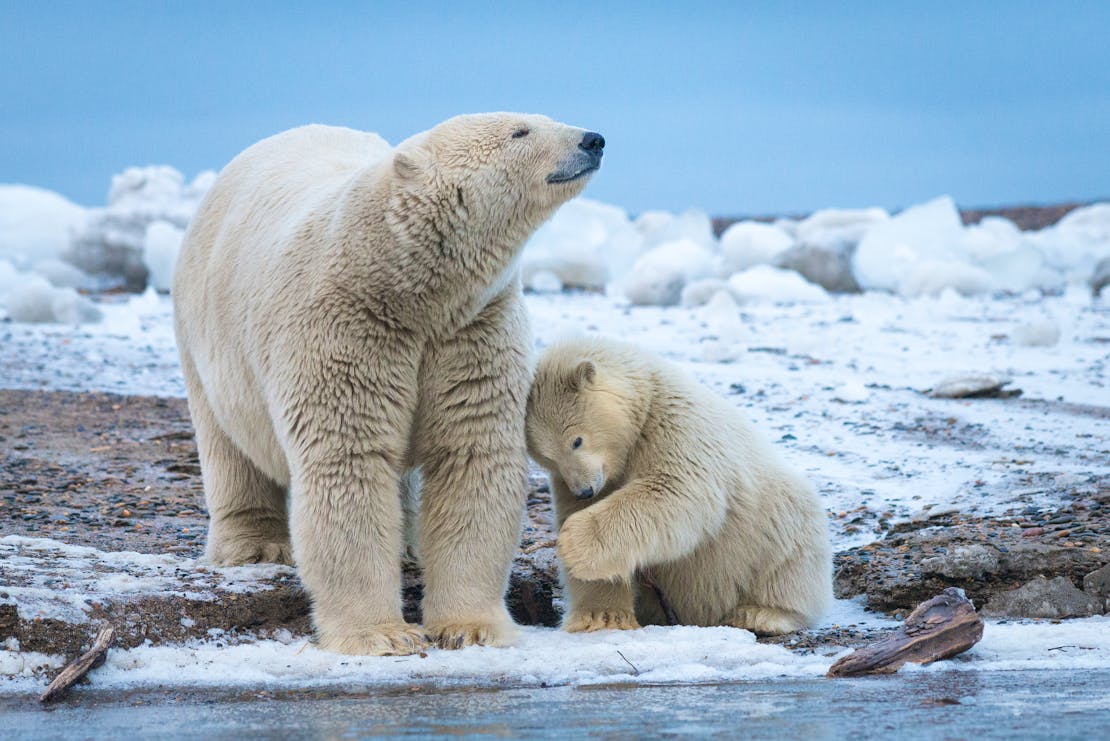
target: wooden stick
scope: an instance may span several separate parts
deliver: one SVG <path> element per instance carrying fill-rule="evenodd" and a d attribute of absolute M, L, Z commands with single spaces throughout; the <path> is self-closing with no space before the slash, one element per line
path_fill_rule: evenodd
<path fill-rule="evenodd" d="M 47 703 L 59 699 L 78 681 L 90 671 L 104 663 L 108 649 L 114 638 L 114 629 L 109 625 L 104 625 L 98 633 L 91 649 L 69 663 L 60 672 L 41 695 L 39 699 L 41 703 Z"/>
<path fill-rule="evenodd" d="M 676 613 L 659 584 L 649 569 L 641 569 L 639 572 L 639 581 L 643 586 L 652 590 L 658 601 L 668 625 L 672 626 L 681 624 L 679 619 Z"/>
<path fill-rule="evenodd" d="M 861 648 L 837 661 L 828 671 L 827 676 L 837 677 L 896 672 L 906 662 L 926 664 L 958 655 L 970 648 L 982 638 L 984 626 L 982 620 L 961 590 L 949 587 L 941 594 L 921 604 L 913 610 L 903 623 L 893 634 L 872 644 Z"/>

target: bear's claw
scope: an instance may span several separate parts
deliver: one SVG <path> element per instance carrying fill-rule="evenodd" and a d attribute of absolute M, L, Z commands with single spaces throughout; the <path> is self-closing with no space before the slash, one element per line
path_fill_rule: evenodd
<path fill-rule="evenodd" d="M 373 627 L 339 635 L 321 635 L 318 645 L 321 649 L 337 653 L 352 655 L 396 656 L 419 653 L 429 646 L 425 633 L 419 625 L 403 623 L 385 623 Z"/>
<path fill-rule="evenodd" d="M 476 622 L 474 623 L 453 623 L 431 624 L 424 626 L 428 639 L 441 649 L 453 650 L 472 645 L 503 647 L 512 644 L 516 637 L 516 629 L 510 624 Z"/>
<path fill-rule="evenodd" d="M 221 542 L 218 546 L 210 543 L 207 560 L 215 566 L 235 566 L 258 563 L 275 563 L 293 566 L 292 548 L 289 542 L 276 542 L 241 539 Z"/>
<path fill-rule="evenodd" d="M 577 610 L 570 613 L 563 622 L 563 629 L 568 632 L 591 632 L 610 629 L 623 630 L 630 630 L 642 628 L 632 612 L 623 610 Z"/>

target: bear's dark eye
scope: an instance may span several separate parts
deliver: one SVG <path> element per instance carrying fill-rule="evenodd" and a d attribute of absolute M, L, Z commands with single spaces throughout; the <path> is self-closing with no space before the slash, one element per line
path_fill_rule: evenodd
<path fill-rule="evenodd" d="M 512 134 L 512 138 L 516 139 L 521 138 L 526 136 L 530 133 L 530 129 L 526 128 L 522 128 L 517 130 Z"/>
<path fill-rule="evenodd" d="M 581 437 L 576 437 L 572 443 L 572 449 L 578 449 L 582 445 L 583 441 Z"/>

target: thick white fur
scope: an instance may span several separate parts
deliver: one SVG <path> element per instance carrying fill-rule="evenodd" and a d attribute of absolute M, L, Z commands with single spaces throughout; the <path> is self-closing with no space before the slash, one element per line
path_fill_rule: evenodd
<path fill-rule="evenodd" d="M 527 476 L 523 423 L 529 376 L 531 338 L 513 264 L 527 236 L 563 202 L 581 191 L 586 179 L 548 184 L 546 177 L 579 153 L 583 131 L 531 114 L 486 114 L 456 117 L 393 148 L 376 135 L 320 125 L 293 129 L 253 145 L 228 164 L 205 199 L 185 239 L 173 286 L 177 338 L 199 447 L 210 521 L 206 556 L 217 564 L 294 560 L 312 600 L 319 643 L 325 649 L 354 654 L 412 653 L 426 645 L 426 637 L 445 647 L 508 643 L 516 633 L 502 600 L 518 537 Z M 402 509 L 399 479 L 417 465 L 422 469 L 421 549 L 425 572 L 424 627 L 404 623 L 401 610 Z"/>
<path fill-rule="evenodd" d="M 606 340 L 588 339 L 565 342 L 549 349 L 540 359 L 529 400 L 526 426 L 529 452 L 550 472 L 559 527 L 558 550 L 570 596 L 564 629 L 582 631 L 666 623 L 657 596 L 637 582 L 636 571 L 648 567 L 682 624 L 739 626 L 761 634 L 782 634 L 809 625 L 823 613 L 831 598 L 831 555 L 825 514 L 811 485 L 789 468 L 738 410 L 670 364 L 630 346 Z M 574 494 L 591 485 L 599 492 L 592 500 L 578 500 Z"/>

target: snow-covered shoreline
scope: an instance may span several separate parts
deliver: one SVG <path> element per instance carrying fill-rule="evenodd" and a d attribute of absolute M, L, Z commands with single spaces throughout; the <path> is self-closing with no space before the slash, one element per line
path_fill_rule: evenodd
<path fill-rule="evenodd" d="M 1076 414 L 1072 408 L 1106 404 L 1110 311 L 1077 288 L 1058 296 L 905 298 L 881 293 L 842 296 L 814 304 L 757 303 L 738 309 L 723 302 L 695 308 L 633 307 L 624 299 L 595 294 L 532 294 L 526 298 L 540 346 L 571 333 L 598 333 L 637 342 L 680 364 L 746 411 L 792 462 L 814 479 L 831 514 L 859 509 L 897 523 L 946 509 L 989 515 L 1021 504 L 1047 508 L 1060 505 L 1062 496 L 1106 485 L 1110 422 L 1103 414 Z M 226 637 L 116 650 L 94 679 L 94 686 L 140 688 L 160 685 L 302 687 L 422 685 L 435 686 L 538 686 L 544 684 L 715 682 L 821 675 L 836 657 L 829 650 L 809 655 L 755 642 L 749 633 L 723 628 L 655 628 L 631 633 L 570 636 L 551 629 L 525 628 L 518 648 L 428 652 L 428 658 L 349 658 L 320 652 L 292 635 L 229 645 Z M 0 365 L 5 386 L 114 391 L 127 394 L 182 395 L 168 297 L 151 294 L 102 302 L 104 322 L 83 326 L 10 324 L 0 330 L 6 349 Z M 1110 667 L 1110 620 L 1104 617 L 1061 622 L 989 621 L 984 641 L 964 657 L 929 671 Z M 984 369 L 1009 375 L 1026 394 L 1020 399 L 945 400 L 921 393 L 948 374 Z M 35 666 L 57 666 L 63 657 L 20 654 L 8 647 L 0 656 L 0 693 L 27 693 L 42 684 Z M 874 520 L 830 519 L 837 551 L 878 538 Z M 840 601 L 825 623 L 894 624 L 863 611 L 859 603 Z M 1056 345 L 1047 347 L 1017 341 L 1020 328 L 1047 321 L 1060 329 Z M 617 650 L 638 668 L 635 676 Z"/>
<path fill-rule="evenodd" d="M 674 361 L 746 412 L 787 458 L 816 482 L 838 552 L 869 543 L 898 523 L 920 521 L 946 510 L 986 517 L 1016 510 L 1049 511 L 1110 487 L 1110 306 L 1085 285 L 1097 259 L 1110 255 L 1110 204 L 1080 209 L 1054 227 L 1024 234 L 1002 219 L 964 228 L 950 200 L 939 199 L 893 216 L 879 209 L 819 212 L 806 220 L 736 224 L 717 239 L 704 213 L 646 213 L 634 220 L 618 208 L 585 200 L 572 203 L 541 229 L 525 251 L 522 268 L 538 348 L 568 335 L 595 334 L 629 340 Z M 173 339 L 172 304 L 164 293 L 185 225 L 212 178 L 207 174 L 187 184 L 179 174 L 155 168 L 121 174 L 107 207 L 89 213 L 44 193 L 5 190 L 10 202 L 37 203 L 35 209 L 0 214 L 0 388 L 88 391 L 176 397 L 185 395 Z M 320 652 L 299 635 L 212 637 L 114 650 L 92 681 L 97 688 L 148 688 L 168 684 L 193 687 L 490 686 L 705 683 L 822 675 L 840 650 L 828 647 L 809 653 L 757 642 L 747 631 L 680 627 L 582 636 L 528 626 L 516 648 L 428 652 L 426 657 L 351 658 Z M 73 562 L 60 581 L 36 583 L 32 575 L 3 595 L 26 610 L 58 608 L 76 625 L 99 595 L 179 589 L 178 570 L 193 575 L 200 593 L 250 575 L 210 573 L 176 557 L 100 552 L 33 538 L 3 538 L 5 569 L 38 569 L 31 552 L 66 552 Z M 1060 622 L 990 621 L 983 641 L 963 657 L 923 671 L 1110 668 L 1110 616 Z M 0 648 L 0 694 L 31 693 L 64 657 L 23 652 L 10 641 Z M 1024 394 L 1016 399 L 937 399 L 924 393 L 947 378 L 976 372 L 1005 377 Z M 823 624 L 893 626 L 853 601 L 838 601 Z M 100 279 L 147 286 L 144 293 L 96 294 Z M 851 279 L 864 293 L 839 293 L 834 281 Z"/>

